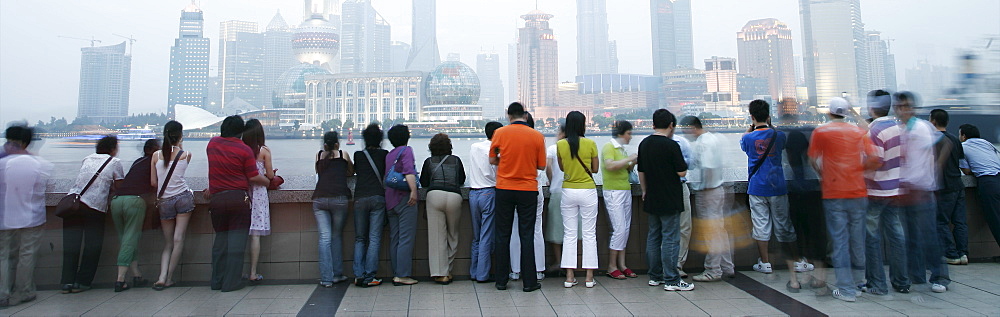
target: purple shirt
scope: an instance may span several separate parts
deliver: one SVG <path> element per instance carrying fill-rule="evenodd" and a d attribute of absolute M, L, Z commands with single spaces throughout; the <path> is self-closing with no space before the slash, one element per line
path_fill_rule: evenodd
<path fill-rule="evenodd" d="M 386 165 L 385 175 L 393 168 L 405 175 L 416 175 L 414 152 L 410 146 L 401 146 L 393 149 L 386 157 Z M 401 203 L 405 203 L 408 199 L 410 191 L 406 191 L 393 189 L 387 186 L 385 189 L 385 198 L 387 210 L 391 210 Z M 398 154 L 399 158 L 397 162 L 396 158 Z M 400 155 L 401 150 L 402 154 Z"/>

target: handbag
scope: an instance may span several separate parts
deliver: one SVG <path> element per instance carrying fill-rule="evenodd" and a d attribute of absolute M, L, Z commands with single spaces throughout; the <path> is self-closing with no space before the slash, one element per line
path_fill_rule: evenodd
<path fill-rule="evenodd" d="M 57 217 L 64 218 L 80 215 L 82 213 L 81 206 L 82 205 L 81 198 L 84 193 L 89 189 L 100 175 L 106 166 L 107 166 L 114 157 L 109 157 L 92 177 L 85 187 L 81 191 L 80 193 L 74 193 L 68 194 L 61 199 L 60 200 L 55 209 L 55 214 Z"/>
<path fill-rule="evenodd" d="M 267 187 L 268 190 L 277 190 L 284 182 L 284 178 L 279 175 L 275 175 L 275 177 L 271 179 L 269 184 Z"/>
<path fill-rule="evenodd" d="M 400 157 L 409 147 L 407 147 L 400 151 L 395 159 L 391 168 L 387 171 L 384 179 L 384 183 L 386 187 L 397 190 L 402 190 L 409 191 L 410 188 L 408 183 L 406 180 L 405 175 L 398 171 L 397 172 L 396 166 Z"/>
<path fill-rule="evenodd" d="M 632 184 L 638 184 L 640 183 L 637 171 L 633 168 L 630 168 L 629 171 L 629 183 Z"/>
<path fill-rule="evenodd" d="M 184 152 L 182 149 L 177 155 L 172 164 L 164 180 L 163 184 L 159 190 L 157 195 L 155 199 L 154 205 L 158 211 L 162 200 L 162 197 L 165 192 L 165 190 L 168 185 L 174 171 Z"/>

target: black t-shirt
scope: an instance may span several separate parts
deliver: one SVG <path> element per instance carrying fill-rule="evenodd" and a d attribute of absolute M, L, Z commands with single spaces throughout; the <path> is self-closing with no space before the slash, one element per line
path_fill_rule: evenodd
<path fill-rule="evenodd" d="M 682 185 L 678 172 L 686 171 L 688 167 L 684 160 L 680 147 L 677 142 L 667 137 L 654 134 L 642 140 L 638 149 L 638 171 L 644 173 L 646 182 L 646 192 L 644 204 L 644 212 L 656 215 L 667 215 L 674 214 L 684 211 Z"/>
<path fill-rule="evenodd" d="M 385 196 L 385 190 L 381 182 L 379 174 L 384 180 L 385 163 L 385 159 L 389 152 L 382 149 L 367 149 L 379 172 L 377 175 L 363 151 L 355 151 L 354 156 L 355 171 L 357 175 L 354 198 L 360 198 L 372 196 Z"/>
<path fill-rule="evenodd" d="M 946 151 L 945 147 L 950 147 L 950 150 L 947 154 L 947 158 L 942 165 L 938 165 L 939 173 L 939 177 L 938 181 L 941 186 L 941 190 L 947 191 L 951 191 L 964 189 L 964 185 L 961 179 L 961 172 L 959 168 L 959 161 L 964 158 L 964 150 L 958 138 L 951 134 L 946 132 L 939 132 L 939 137 L 935 144 L 935 156 L 940 157 L 942 151 Z"/>
<path fill-rule="evenodd" d="M 120 185 L 115 191 L 115 195 L 133 195 L 137 196 L 141 195 L 157 193 L 158 189 L 151 184 L 151 157 L 145 156 L 134 161 L 128 172 Z"/>

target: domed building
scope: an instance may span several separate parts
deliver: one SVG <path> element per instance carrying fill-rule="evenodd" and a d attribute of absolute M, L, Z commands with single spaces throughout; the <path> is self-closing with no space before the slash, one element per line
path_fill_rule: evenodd
<path fill-rule="evenodd" d="M 482 120 L 482 108 L 478 103 L 480 95 L 480 83 L 477 74 L 466 64 L 456 61 L 448 61 L 439 65 L 433 72 L 429 73 L 425 82 L 426 86 L 425 94 L 427 102 L 423 108 L 422 115 L 423 121 L 446 121 L 469 120 Z"/>
<path fill-rule="evenodd" d="M 295 29 L 292 43 L 292 47 L 298 61 L 302 63 L 316 64 L 329 70 L 333 69 L 331 64 L 336 59 L 340 46 L 340 36 L 336 26 L 324 18 L 322 14 L 313 14 L 310 18 L 304 21 Z"/>
<path fill-rule="evenodd" d="M 275 108 L 282 110 L 280 125 L 284 127 L 292 126 L 296 120 L 303 124 L 304 121 L 306 91 L 305 78 L 310 75 L 324 75 L 331 74 L 330 71 L 315 64 L 301 63 L 284 72 L 275 82 L 272 103 Z"/>

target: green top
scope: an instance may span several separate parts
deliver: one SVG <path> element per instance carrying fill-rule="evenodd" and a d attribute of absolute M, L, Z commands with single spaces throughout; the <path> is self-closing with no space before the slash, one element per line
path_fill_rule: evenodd
<path fill-rule="evenodd" d="M 578 154 L 580 160 L 571 156 L 569 142 L 565 139 L 557 141 L 557 151 L 562 164 L 562 168 L 564 175 L 563 188 L 578 189 L 592 189 L 597 187 L 592 177 L 586 171 L 580 161 L 581 159 L 593 173 L 595 171 L 594 166 L 590 166 L 593 158 L 598 156 L 596 142 L 581 136 Z"/>
<path fill-rule="evenodd" d="M 631 190 L 631 185 L 629 181 L 629 168 L 624 168 L 613 171 L 607 169 L 607 164 L 602 164 L 603 182 L 603 188 L 607 190 Z M 628 157 L 623 146 L 619 144 L 616 140 L 612 139 L 611 142 L 604 145 L 601 153 L 602 163 L 607 160 L 617 161 L 627 159 Z"/>

